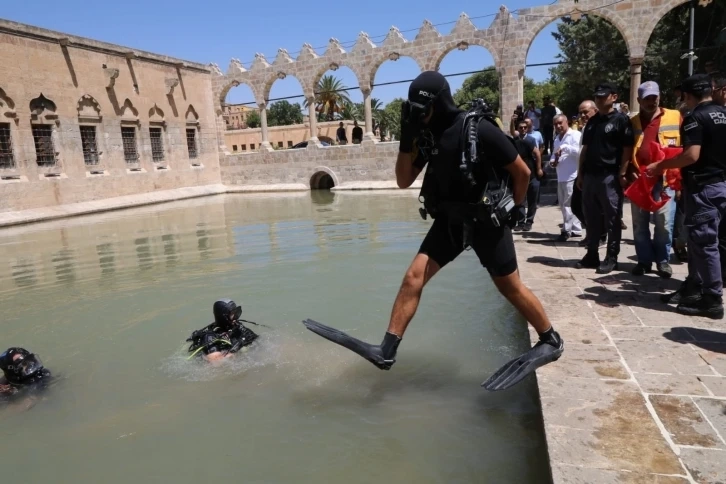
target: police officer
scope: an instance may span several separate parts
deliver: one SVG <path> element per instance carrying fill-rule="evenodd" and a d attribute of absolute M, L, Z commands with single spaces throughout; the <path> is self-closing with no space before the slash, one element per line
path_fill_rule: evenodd
<path fill-rule="evenodd" d="M 723 285 L 721 258 L 719 251 L 719 226 L 726 213 L 726 114 L 726 108 L 713 102 L 711 78 L 704 73 L 687 78 L 679 87 L 690 112 L 684 119 L 681 129 L 681 136 L 684 152 L 676 157 L 656 164 L 648 165 L 647 176 L 660 176 L 666 168 L 681 168 L 685 192 L 686 226 L 688 230 L 689 275 L 681 291 L 677 311 L 682 314 L 722 319 L 724 312 L 722 299 Z"/>
<path fill-rule="evenodd" d="M 588 232 L 588 247 L 586 255 L 578 263 L 578 268 L 597 268 L 597 273 L 607 274 L 618 267 L 617 258 L 619 254 L 622 230 L 621 219 L 621 210 L 623 199 L 623 188 L 626 184 L 626 170 L 632 155 L 634 142 L 632 123 L 627 115 L 619 112 L 613 106 L 618 96 L 615 84 L 604 82 L 595 87 L 594 95 L 598 113 L 589 120 L 583 133 L 577 184 L 583 193 L 584 214 L 586 219 Z M 607 254 L 605 259 L 600 263 L 598 248 L 603 229 L 608 234 Z M 604 214 L 605 227 L 600 223 Z"/>

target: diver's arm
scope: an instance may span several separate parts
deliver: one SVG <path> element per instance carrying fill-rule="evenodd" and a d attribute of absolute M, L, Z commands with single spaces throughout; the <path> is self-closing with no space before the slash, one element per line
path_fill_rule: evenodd
<path fill-rule="evenodd" d="M 515 205 L 520 205 L 524 203 L 529 184 L 531 171 L 521 157 L 518 155 L 514 162 L 510 163 L 504 167 L 511 175 L 513 183 L 513 196 Z"/>
<path fill-rule="evenodd" d="M 414 163 L 415 159 L 412 153 L 399 152 L 398 155 L 395 170 L 397 183 L 398 187 L 402 189 L 409 188 L 423 169 L 415 164 Z"/>

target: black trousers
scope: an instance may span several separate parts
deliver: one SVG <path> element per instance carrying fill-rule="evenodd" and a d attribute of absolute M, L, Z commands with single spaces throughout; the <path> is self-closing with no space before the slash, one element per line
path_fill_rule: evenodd
<path fill-rule="evenodd" d="M 553 152 L 554 138 L 554 130 L 553 126 L 542 126 L 540 131 L 543 137 L 543 142 L 544 149 L 543 151 L 551 154 Z"/>

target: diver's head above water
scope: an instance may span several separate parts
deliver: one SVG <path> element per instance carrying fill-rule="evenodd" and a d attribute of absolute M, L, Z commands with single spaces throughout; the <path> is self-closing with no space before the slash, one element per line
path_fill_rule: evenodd
<path fill-rule="evenodd" d="M 49 370 L 45 369 L 40 359 L 34 354 L 23 348 L 17 347 L 13 347 L 8 349 L 0 355 L 0 368 L 8 382 L 15 384 L 29 384 L 50 375 Z"/>
<path fill-rule="evenodd" d="M 241 306 L 238 306 L 232 299 L 220 299 L 215 302 L 213 306 L 213 312 L 216 323 L 227 327 L 231 325 L 241 317 L 242 310 Z"/>
<path fill-rule="evenodd" d="M 452 125 L 457 115 L 463 111 L 455 105 L 448 82 L 443 75 L 435 71 L 425 71 L 413 80 L 409 88 L 408 99 L 403 108 L 405 118 L 414 130 L 429 129 L 436 136 Z"/>

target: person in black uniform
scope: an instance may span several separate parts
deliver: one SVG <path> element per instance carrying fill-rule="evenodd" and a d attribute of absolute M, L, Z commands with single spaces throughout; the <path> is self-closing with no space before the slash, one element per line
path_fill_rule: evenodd
<path fill-rule="evenodd" d="M 424 199 L 423 216 L 430 214 L 434 221 L 404 277 L 395 301 L 386 333 L 381 345 L 371 345 L 338 330 L 309 319 L 302 322 L 309 330 L 355 352 L 383 370 L 391 369 L 400 342 L 417 309 L 424 287 L 439 270 L 455 259 L 468 246 L 472 247 L 482 265 L 486 268 L 499 292 L 520 312 L 539 334 L 539 342 L 529 351 L 505 365 L 482 385 L 489 390 L 501 390 L 512 386 L 537 368 L 558 359 L 564 348 L 562 338 L 553 328 L 540 301 L 520 280 L 514 243 L 510 226 L 515 223 L 519 205 L 523 203 L 530 180 L 530 170 L 519 155 L 512 140 L 495 123 L 493 113 L 480 119 L 477 126 L 466 123 L 469 115 L 456 106 L 446 79 L 439 72 L 427 71 L 420 74 L 410 85 L 407 101 L 402 106 L 400 146 L 395 171 L 399 188 L 408 188 L 428 163 L 421 193 Z M 476 187 L 484 186 L 499 177 L 510 177 L 514 201 L 498 225 L 490 215 L 477 211 L 483 199 L 490 200 L 488 191 L 477 191 Z M 475 145 L 478 155 L 471 171 L 475 185 L 463 167 L 461 158 Z"/>
<path fill-rule="evenodd" d="M 722 297 L 723 291 L 722 260 L 719 251 L 719 227 L 726 214 L 726 124 L 726 108 L 712 101 L 712 86 L 710 77 L 704 73 L 687 78 L 679 88 L 691 113 L 685 117 L 681 127 L 681 137 L 684 150 L 682 155 L 647 167 L 648 176 L 660 176 L 665 169 L 681 167 L 684 186 L 685 222 L 688 232 L 689 257 L 688 261 L 689 275 L 679 291 L 677 312 L 686 315 L 705 316 L 717 319 L 723 318 L 724 312 Z"/>
<path fill-rule="evenodd" d="M 628 116 L 617 111 L 613 105 L 618 96 L 616 86 L 611 83 L 604 82 L 596 87 L 594 95 L 598 113 L 589 120 L 583 132 L 580 165 L 578 171 L 577 186 L 582 190 L 584 210 L 588 231 L 588 252 L 578 264 L 579 268 L 597 268 L 597 273 L 606 274 L 618 268 L 617 258 L 619 254 L 622 231 L 621 210 L 624 195 L 623 188 L 626 184 L 626 171 L 633 152 L 634 140 L 632 124 Z M 607 255 L 601 265 L 598 248 L 603 229 L 608 234 Z M 605 228 L 601 222 L 604 213 L 605 219 Z"/>
<path fill-rule="evenodd" d="M 35 354 L 22 347 L 10 347 L 0 355 L 0 369 L 4 375 L 0 378 L 0 401 L 7 401 L 25 398 L 29 408 L 35 402 L 37 394 L 46 388 L 52 376 L 50 371 L 44 367 L 39 357 Z"/>

